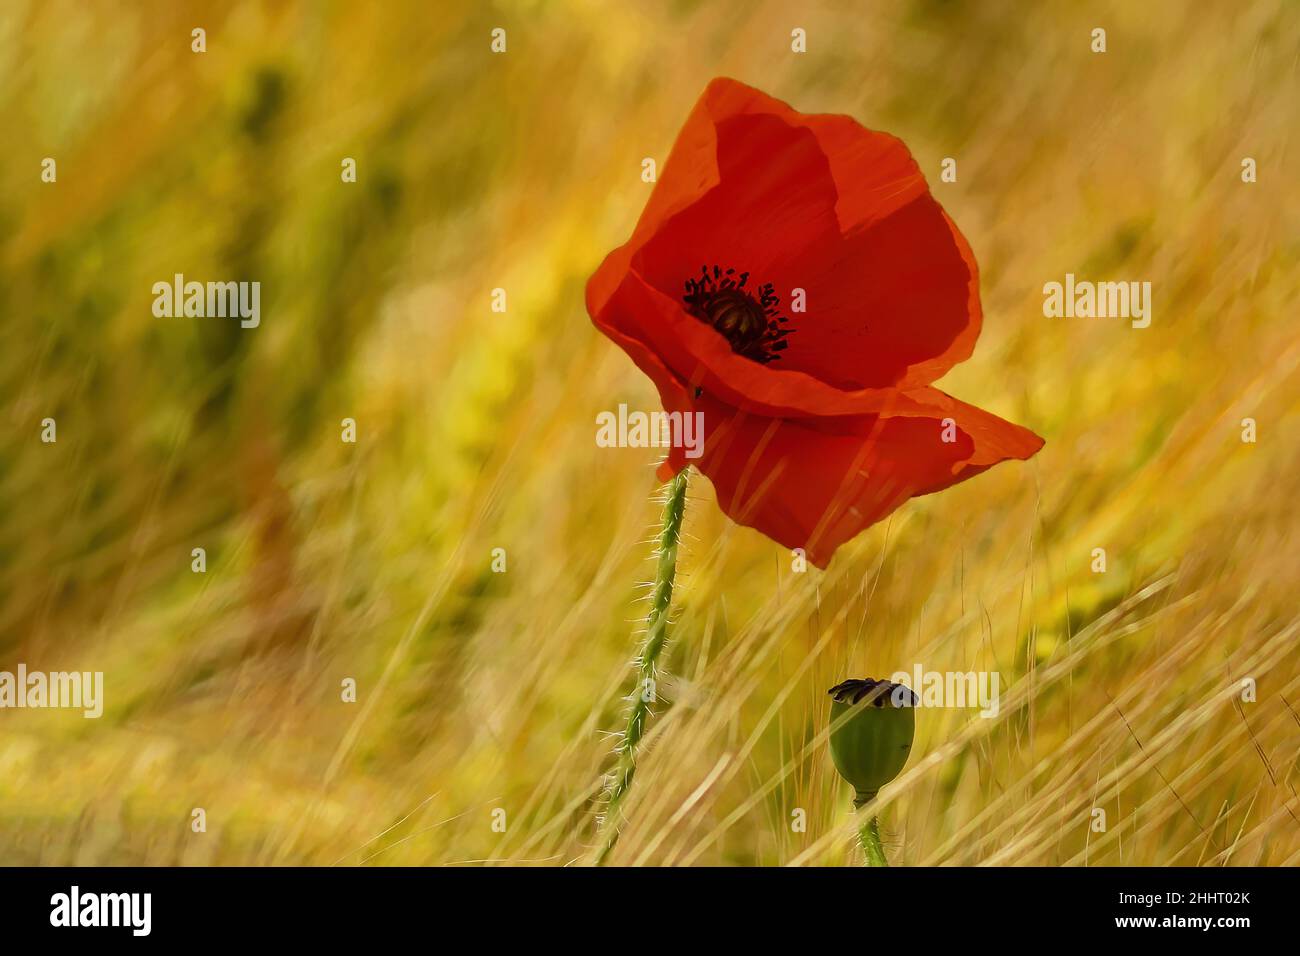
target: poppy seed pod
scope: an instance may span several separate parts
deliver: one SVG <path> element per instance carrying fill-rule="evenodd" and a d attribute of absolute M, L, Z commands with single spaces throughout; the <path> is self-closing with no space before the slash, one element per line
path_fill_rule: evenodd
<path fill-rule="evenodd" d="M 904 685 L 869 679 L 849 679 L 827 691 L 832 698 L 830 748 L 836 770 L 856 789 L 855 806 L 861 807 L 875 797 L 880 788 L 895 778 L 906 764 L 914 738 L 914 707 L 918 701 L 916 695 Z"/>

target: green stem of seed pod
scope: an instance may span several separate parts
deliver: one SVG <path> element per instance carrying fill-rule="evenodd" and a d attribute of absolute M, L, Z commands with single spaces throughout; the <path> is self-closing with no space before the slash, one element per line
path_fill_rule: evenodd
<path fill-rule="evenodd" d="M 868 866 L 877 867 L 885 867 L 889 866 L 880 838 L 877 817 L 872 814 L 860 828 L 860 842 L 866 856 Z"/>
<path fill-rule="evenodd" d="M 618 840 L 621 807 L 630 788 L 636 769 L 637 750 L 644 735 L 652 704 L 655 700 L 657 662 L 666 643 L 667 629 L 687 486 L 687 469 L 683 468 L 668 484 L 658 544 L 658 560 L 645 639 L 637 661 L 637 683 L 630 698 L 631 702 L 626 727 L 617 749 L 617 764 L 610 777 L 604 803 L 604 816 L 598 837 L 601 842 L 595 865 L 604 863 Z"/>
<path fill-rule="evenodd" d="M 874 803 L 876 793 L 864 794 L 858 793 L 853 805 L 863 821 L 859 828 L 859 841 L 866 857 L 868 867 L 888 867 L 889 864 L 882 845 L 879 832 L 878 818 L 870 804 Z"/>

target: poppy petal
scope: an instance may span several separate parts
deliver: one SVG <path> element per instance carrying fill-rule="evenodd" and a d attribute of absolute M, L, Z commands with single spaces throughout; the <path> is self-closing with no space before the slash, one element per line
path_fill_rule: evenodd
<path fill-rule="evenodd" d="M 971 353 L 981 325 L 976 264 L 967 243 L 930 193 L 906 146 L 892 136 L 865 129 L 847 116 L 800 114 L 787 105 L 732 79 L 713 80 L 686 122 L 631 240 L 604 261 L 588 285 L 588 306 L 599 327 L 621 326 L 625 336 L 653 345 L 669 327 L 685 348 L 672 367 L 677 376 L 690 381 L 701 366 L 723 381 L 736 406 L 768 413 L 774 375 L 800 371 L 814 383 L 779 382 L 805 398 L 785 410 L 812 414 L 862 411 L 860 403 L 840 393 L 892 385 L 907 388 L 928 384 Z M 684 311 L 683 281 L 714 265 L 750 272 L 755 284 L 772 281 L 786 308 L 796 287 L 805 290 L 806 312 L 788 316 L 794 331 L 779 362 L 766 366 L 734 354 L 721 334 Z M 630 270 L 664 298 L 659 308 L 602 316 Z"/>
<path fill-rule="evenodd" d="M 805 126 L 800 121 L 806 118 L 786 104 L 740 82 L 727 78 L 716 78 L 710 82 L 692 109 L 677 136 L 628 245 L 637 250 L 663 226 L 669 218 L 701 199 L 721 183 L 722 177 L 719 162 L 718 127 L 731 121 L 748 117 L 775 118 L 788 127 Z M 737 169 L 740 173 L 752 172 L 754 167 Z M 751 158 L 767 161 L 772 157 L 756 157 L 751 154 Z M 818 130 L 810 128 L 815 138 Z"/>
<path fill-rule="evenodd" d="M 815 565 L 825 568 L 838 547 L 913 497 L 942 490 L 1009 458 L 1028 458 L 1043 444 L 1036 435 L 986 412 L 938 393 L 921 397 L 935 405 L 936 414 L 907 416 L 871 415 L 829 419 L 785 419 L 750 415 L 702 395 L 695 404 L 705 415 L 704 454 L 695 464 L 712 481 L 721 509 L 736 522 L 756 529 L 788 548 L 802 548 Z M 659 473 L 665 479 L 688 462 L 676 448 Z"/>
<path fill-rule="evenodd" d="M 894 212 L 887 219 L 851 234 L 804 246 L 768 276 L 779 288 L 804 288 L 804 313 L 791 315 L 789 349 L 782 353 L 779 371 L 801 371 L 842 390 L 892 386 L 906 388 L 928 385 L 972 353 L 982 325 L 977 266 L 968 245 L 938 203 L 927 193 Z"/>
<path fill-rule="evenodd" d="M 828 162 L 813 134 L 771 115 L 750 114 L 728 118 L 715 125 L 718 184 L 691 204 L 661 222 L 632 258 L 631 266 L 652 286 L 680 302 L 684 280 L 696 277 L 702 266 L 748 272 L 754 283 L 769 281 L 781 264 L 813 244 L 822 247 L 837 241 L 839 234 L 835 213 L 836 192 Z"/>
<path fill-rule="evenodd" d="M 683 311 L 678 305 L 631 270 L 607 293 L 595 290 L 595 280 L 588 285 L 587 302 L 596 326 L 625 349 L 658 384 L 663 374 L 693 388 L 697 388 L 743 411 L 771 417 L 799 417 L 872 414 L 910 405 L 896 388 L 840 389 L 805 371 L 767 367 L 735 353 L 722 335 Z M 632 352 L 632 348 L 655 355 L 660 371 L 651 371 Z M 603 299 L 604 308 L 593 307 Z"/>

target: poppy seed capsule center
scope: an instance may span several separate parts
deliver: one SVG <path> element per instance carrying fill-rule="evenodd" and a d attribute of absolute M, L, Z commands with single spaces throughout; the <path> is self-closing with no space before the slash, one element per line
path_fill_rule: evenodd
<path fill-rule="evenodd" d="M 779 299 L 770 283 L 762 285 L 752 291 L 746 288 L 750 273 L 715 266 L 702 266 L 699 278 L 686 279 L 683 301 L 689 314 L 709 325 L 726 338 L 734 352 L 762 364 L 766 364 L 780 358 L 779 353 L 789 345 L 784 340 L 791 330 L 783 327 L 789 320 L 778 311 Z"/>

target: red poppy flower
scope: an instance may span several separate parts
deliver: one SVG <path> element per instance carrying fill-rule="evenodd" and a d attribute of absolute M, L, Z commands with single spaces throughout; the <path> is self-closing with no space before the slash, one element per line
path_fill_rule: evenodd
<path fill-rule="evenodd" d="M 893 136 L 865 129 L 846 115 L 806 115 L 734 79 L 716 79 L 710 84 L 686 121 L 630 240 L 610 254 L 587 283 L 587 307 L 595 323 L 653 380 L 668 411 L 704 413 L 704 447 L 695 463 L 712 482 L 725 513 L 825 567 L 837 547 L 914 496 L 939 491 L 1007 459 L 1028 459 L 1044 444 L 1038 435 L 930 387 L 932 382 L 971 354 L 982 324 L 976 261 L 966 241 L 934 198 L 906 146 Z M 691 461 L 675 446 L 659 471 L 665 481 Z"/>

